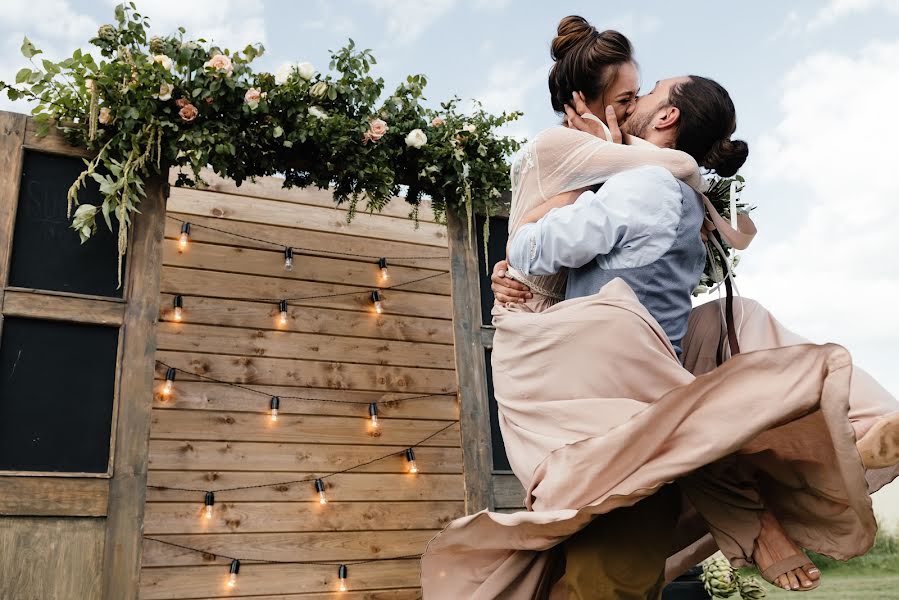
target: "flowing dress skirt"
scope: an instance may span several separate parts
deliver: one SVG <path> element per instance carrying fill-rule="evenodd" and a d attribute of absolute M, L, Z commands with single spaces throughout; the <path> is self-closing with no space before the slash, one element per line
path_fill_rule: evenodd
<path fill-rule="evenodd" d="M 670 560 L 674 572 L 720 547 L 737 565 L 749 560 L 759 528 L 757 514 L 736 496 L 732 499 L 701 489 L 704 481 L 696 472 L 711 472 L 716 479 L 752 475 L 760 500 L 780 518 L 788 534 L 803 547 L 844 560 L 865 553 L 872 545 L 876 529 L 866 474 L 855 446 L 857 432 L 864 432 L 878 416 L 899 409 L 894 399 L 867 375 L 855 376 L 848 351 L 837 345 L 812 345 L 789 333 L 755 303 L 743 302 L 741 341 L 743 353 L 715 368 L 720 328 L 718 306 L 697 308 L 684 344 L 685 367 L 680 364 L 663 330 L 622 280 L 616 279 L 592 296 L 565 301 L 539 314 L 496 308 L 493 359 L 494 383 L 504 441 L 512 469 L 525 486 L 527 511 L 511 514 L 481 512 L 456 520 L 430 542 L 421 564 L 424 599 L 532 599 L 546 573 L 551 549 L 589 524 L 593 517 L 635 503 L 676 480 L 703 515 L 703 520 L 687 519 L 682 548 Z M 894 468 L 869 474 L 873 489 L 897 476 Z M 718 502 L 703 502 L 716 494 Z"/>

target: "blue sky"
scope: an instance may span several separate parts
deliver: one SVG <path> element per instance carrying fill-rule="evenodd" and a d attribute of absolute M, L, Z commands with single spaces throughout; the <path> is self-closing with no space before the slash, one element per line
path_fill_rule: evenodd
<path fill-rule="evenodd" d="M 899 131 L 893 108 L 899 95 L 899 0 L 854 0 L 723 2 L 530 2 L 503 0 L 307 0 L 294 2 L 249 0 L 145 0 L 137 6 L 152 19 L 157 33 L 165 34 L 180 26 L 230 48 L 261 40 L 268 49 L 259 66 L 273 70 L 285 61 L 307 61 L 326 69 L 329 53 L 353 37 L 359 45 L 373 49 L 378 61 L 377 70 L 391 88 L 409 73 L 425 73 L 430 79 L 427 96 L 435 103 L 454 95 L 481 99 L 490 110 L 523 110 L 526 116 L 509 131 L 526 137 L 556 122 L 545 91 L 550 41 L 561 16 L 580 13 L 599 28 L 618 28 L 634 41 L 645 87 L 664 77 L 694 72 L 717 79 L 730 91 L 738 110 L 738 136 L 750 142 L 746 198 L 758 206 L 759 237 L 740 262 L 739 291 L 766 304 L 784 323 L 817 342 L 834 341 L 848 346 L 858 363 L 869 370 L 895 395 L 899 394 L 899 318 L 894 308 L 899 297 L 899 226 L 897 222 L 898 184 L 893 177 L 899 157 L 895 144 Z M 5 0 L 0 16 L 0 78 L 9 81 L 23 62 L 17 49 L 25 33 L 51 56 L 60 57 L 92 36 L 99 24 L 110 21 L 114 1 L 40 0 Z M 24 110 L 3 100 L 0 108 Z"/>

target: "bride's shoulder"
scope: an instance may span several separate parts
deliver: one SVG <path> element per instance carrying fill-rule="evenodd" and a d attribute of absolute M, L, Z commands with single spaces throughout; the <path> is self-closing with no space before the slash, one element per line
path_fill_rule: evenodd
<path fill-rule="evenodd" d="M 534 141 L 541 141 L 564 140 L 571 141 L 596 140 L 602 141 L 601 139 L 586 132 L 561 125 L 556 125 L 544 129 L 535 136 Z"/>

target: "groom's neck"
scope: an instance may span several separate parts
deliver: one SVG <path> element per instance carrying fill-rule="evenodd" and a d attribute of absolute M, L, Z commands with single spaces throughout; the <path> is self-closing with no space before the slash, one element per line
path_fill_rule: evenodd
<path fill-rule="evenodd" d="M 644 136 L 644 140 L 662 148 L 676 148 L 676 131 L 666 130 L 648 129 L 646 136 Z"/>

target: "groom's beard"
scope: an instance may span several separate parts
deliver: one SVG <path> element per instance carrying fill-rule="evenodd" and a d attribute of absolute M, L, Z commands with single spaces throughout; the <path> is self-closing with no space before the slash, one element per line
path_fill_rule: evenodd
<path fill-rule="evenodd" d="M 652 116 L 651 114 L 632 114 L 621 127 L 622 131 L 627 134 L 645 139 L 650 127 Z"/>

